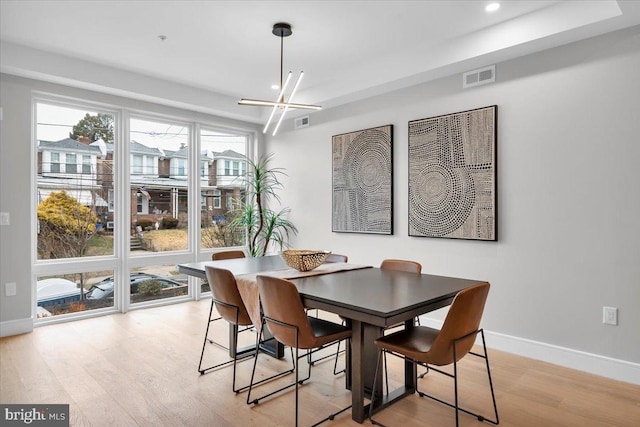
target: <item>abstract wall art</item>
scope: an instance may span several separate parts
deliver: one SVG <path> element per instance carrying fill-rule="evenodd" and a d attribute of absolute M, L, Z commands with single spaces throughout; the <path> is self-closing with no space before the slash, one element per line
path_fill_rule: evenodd
<path fill-rule="evenodd" d="M 393 125 L 387 125 L 379 127 L 332 136 L 332 163 L 333 167 L 332 178 L 333 197 L 332 206 L 332 231 L 337 232 L 388 234 L 393 234 L 392 207 L 392 155 Z"/>
<path fill-rule="evenodd" d="M 410 121 L 408 130 L 409 148 L 409 236 L 418 236 L 497 241 L 496 179 L 497 105 L 482 108 L 424 119 Z"/>

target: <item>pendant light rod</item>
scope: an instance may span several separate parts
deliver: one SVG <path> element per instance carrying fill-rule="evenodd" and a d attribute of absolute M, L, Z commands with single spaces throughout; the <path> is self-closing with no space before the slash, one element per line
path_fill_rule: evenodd
<path fill-rule="evenodd" d="M 282 23 L 277 23 L 273 25 L 272 33 L 280 38 L 280 43 L 281 47 L 280 52 L 280 90 L 283 86 L 283 78 L 284 74 L 283 63 L 283 42 L 285 37 L 289 37 L 292 33 L 291 26 L 290 24 L 281 22 Z"/>
<path fill-rule="evenodd" d="M 281 45 L 280 64 L 280 88 L 282 91 L 283 87 L 283 72 L 284 74 L 283 67 L 283 42 L 284 38 L 282 35 L 280 38 Z"/>

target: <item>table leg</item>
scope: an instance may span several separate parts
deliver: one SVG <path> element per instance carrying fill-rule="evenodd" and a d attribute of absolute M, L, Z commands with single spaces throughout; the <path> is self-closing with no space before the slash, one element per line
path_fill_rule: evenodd
<path fill-rule="evenodd" d="M 414 393 L 416 387 L 417 369 L 416 365 L 411 362 L 405 361 L 404 365 L 405 369 L 404 375 L 405 379 L 405 390 L 408 394 L 408 392 Z M 404 329 L 411 329 L 415 327 L 414 318 L 409 320 L 405 321 Z"/>
<path fill-rule="evenodd" d="M 352 320 L 352 343 L 351 366 L 352 413 L 352 419 L 357 422 L 362 423 L 368 417 L 368 405 L 364 406 L 364 398 L 370 398 L 372 392 L 377 358 L 377 348 L 373 341 L 383 334 L 383 328 L 354 320 Z M 376 382 L 376 393 L 381 396 L 382 390 L 382 372 L 379 372 Z"/>
<path fill-rule="evenodd" d="M 357 372 L 364 376 L 362 388 L 363 387 L 362 397 L 355 397 L 355 377 L 352 391 L 353 407 L 353 413 L 352 418 L 361 424 L 368 416 L 369 412 L 369 405 L 364 406 L 364 396 L 370 397 L 377 360 L 377 348 L 373 341 L 384 333 L 384 328 L 380 328 L 372 325 L 365 324 L 360 328 L 364 332 L 360 333 L 364 340 L 361 346 L 363 353 L 360 358 L 365 365 Z M 376 395 L 382 398 L 377 397 L 373 411 L 374 413 L 388 406 L 405 397 L 415 393 L 417 370 L 413 363 L 405 361 L 404 380 L 404 385 L 394 390 L 383 396 L 382 385 L 383 368 L 379 370 L 376 380 Z M 414 328 L 413 319 L 405 321 L 405 328 Z M 354 328 L 353 334 L 357 334 Z M 355 409 L 357 404 L 358 411 Z"/>

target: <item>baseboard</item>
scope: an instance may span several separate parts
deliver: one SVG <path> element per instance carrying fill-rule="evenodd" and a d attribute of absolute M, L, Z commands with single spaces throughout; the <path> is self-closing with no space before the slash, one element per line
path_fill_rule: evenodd
<path fill-rule="evenodd" d="M 34 327 L 32 318 L 27 318 L 21 319 L 0 322 L 0 337 L 15 335 L 32 332 Z"/>
<path fill-rule="evenodd" d="M 624 382 L 640 385 L 640 364 L 572 349 L 498 333 L 485 330 L 485 334 L 487 342 L 487 347 L 569 368 L 578 370 Z M 438 328 L 442 326 L 442 320 L 421 317 L 421 325 Z"/>

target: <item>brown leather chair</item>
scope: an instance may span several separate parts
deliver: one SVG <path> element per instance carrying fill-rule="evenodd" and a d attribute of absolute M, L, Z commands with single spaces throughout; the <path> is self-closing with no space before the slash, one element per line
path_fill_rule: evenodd
<path fill-rule="evenodd" d="M 248 395 L 248 403 L 257 403 L 262 399 L 289 388 L 295 385 L 295 425 L 298 426 L 298 391 L 299 385 L 310 378 L 311 370 L 311 364 L 309 363 L 308 374 L 305 379 L 299 380 L 299 359 L 305 357 L 310 362 L 311 353 L 326 346 L 351 337 L 351 329 L 342 325 L 313 317 L 307 316 L 297 289 L 293 283 L 287 280 L 268 276 L 257 275 L 257 279 L 260 298 L 263 310 L 263 322 L 262 327 L 268 327 L 274 337 L 283 344 L 289 346 L 295 350 L 295 382 L 283 387 L 257 399 L 251 400 Z M 350 406 L 332 414 L 315 425 L 332 418 L 352 407 Z M 299 354 L 299 349 L 307 350 L 301 357 Z M 256 361 L 254 361 L 254 370 L 252 376 L 252 383 L 255 373 Z"/>
<path fill-rule="evenodd" d="M 414 261 L 393 259 L 386 259 L 381 262 L 380 269 L 385 269 L 415 273 L 420 274 L 422 269 L 422 267 L 420 263 Z"/>
<path fill-rule="evenodd" d="M 332 253 L 328 255 L 329 256 L 325 259 L 324 263 L 335 263 L 340 262 L 347 263 L 348 261 L 348 256 L 339 254 Z"/>
<path fill-rule="evenodd" d="M 374 381 L 373 389 L 377 388 L 375 384 L 380 366 L 381 355 L 387 353 L 400 357 L 431 370 L 441 373 L 454 379 L 454 404 L 449 403 L 421 392 L 418 388 L 419 381 L 416 382 L 416 390 L 421 397 L 427 397 L 449 406 L 455 408 L 456 427 L 459 423 L 458 414 L 462 411 L 474 416 L 479 420 L 495 424 L 499 423 L 498 414 L 485 344 L 484 332 L 479 327 L 489 289 L 489 283 L 483 283 L 459 292 L 453 300 L 441 329 L 437 330 L 429 327 L 421 326 L 403 330 L 378 338 L 375 342 L 379 349 L 378 359 Z M 482 416 L 458 407 L 458 390 L 457 363 L 469 353 L 485 360 L 496 420 L 489 420 Z M 478 333 L 482 336 L 483 354 L 475 353 L 471 351 Z M 433 366 L 443 366 L 453 364 L 453 375 Z M 370 409 L 369 416 L 373 424 L 379 424 L 372 418 L 376 395 L 373 397 Z"/>
<path fill-rule="evenodd" d="M 212 253 L 211 259 L 214 261 L 219 260 L 223 260 L 241 258 L 245 258 L 245 253 L 241 250 L 230 250 L 228 251 L 224 251 Z M 211 339 L 209 339 L 209 342 L 218 346 L 224 349 L 229 350 L 229 348 L 222 344 Z M 220 315 L 219 317 L 209 319 L 209 323 L 223 319 Z M 208 279 L 206 283 L 209 283 Z"/>
<path fill-rule="evenodd" d="M 236 389 L 235 383 L 236 371 L 236 356 L 231 360 L 206 368 L 202 368 L 202 363 L 207 342 L 218 344 L 208 338 L 209 330 L 211 323 L 216 320 L 223 319 L 233 326 L 233 336 L 234 342 L 229 344 L 237 347 L 237 340 L 240 326 L 250 327 L 252 323 L 244 303 L 239 293 L 235 279 L 232 273 L 227 270 L 207 266 L 205 269 L 206 276 L 212 292 L 212 299 L 210 311 L 198 369 L 201 375 L 208 371 L 233 363 L 233 391 L 237 392 L 242 389 Z M 220 315 L 218 318 L 212 319 L 214 305 Z"/>
<path fill-rule="evenodd" d="M 246 307 L 240 295 L 234 275 L 229 270 L 206 266 L 205 269 L 206 276 L 211 288 L 212 296 L 212 301 L 204 340 L 198 370 L 201 375 L 208 371 L 228 365 L 233 363 L 233 391 L 237 393 L 250 387 L 248 385 L 241 388 L 236 388 L 236 383 L 237 345 L 239 332 L 245 331 L 251 329 L 252 322 Z M 217 364 L 207 368 L 202 368 L 202 362 L 207 342 L 216 343 L 208 338 L 210 324 L 217 319 L 211 319 L 214 305 L 221 317 L 233 326 L 233 342 L 229 344 L 232 345 L 234 357 L 230 360 Z M 261 381 L 256 384 L 293 372 L 293 366 L 290 370 L 280 373 Z M 256 355 L 259 348 L 259 342 L 260 334 L 256 339 Z M 240 330 L 241 325 L 246 328 Z"/>
<path fill-rule="evenodd" d="M 217 252 L 212 253 L 211 259 L 214 261 L 219 260 L 235 259 L 240 258 L 244 258 L 246 257 L 244 251 L 240 250 L 231 250 L 227 251 Z"/>
<path fill-rule="evenodd" d="M 386 259 L 381 262 L 380 268 L 383 269 L 399 271 L 403 271 L 412 273 L 421 274 L 422 267 L 420 263 L 413 261 L 408 260 L 390 259 Z M 416 317 L 416 321 L 419 326 L 420 324 L 419 317 Z"/>

